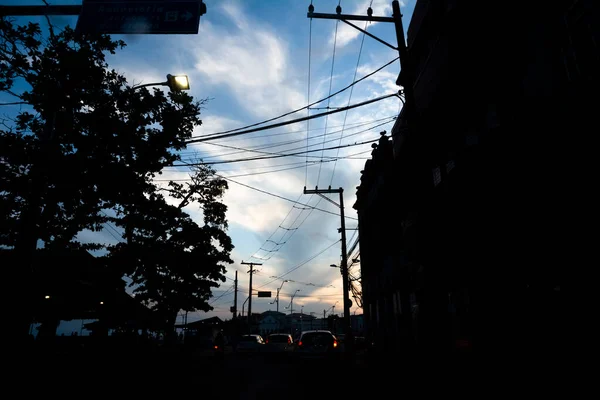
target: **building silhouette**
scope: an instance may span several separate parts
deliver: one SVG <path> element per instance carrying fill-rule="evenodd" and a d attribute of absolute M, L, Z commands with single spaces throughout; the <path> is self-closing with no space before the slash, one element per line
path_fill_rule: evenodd
<path fill-rule="evenodd" d="M 539 353 L 557 348 L 563 328 L 560 277 L 571 258 L 567 221 L 573 205 L 574 144 L 599 129 L 595 118 L 600 61 L 599 6 L 593 1 L 525 2 L 509 9 L 504 1 L 471 2 L 418 0 L 408 30 L 408 59 L 398 80 L 408 85 L 412 76 L 414 115 L 404 106 L 390 135 L 383 135 L 364 166 L 354 208 L 358 211 L 365 331 L 377 350 L 435 355 L 469 351 L 485 354 Z"/>

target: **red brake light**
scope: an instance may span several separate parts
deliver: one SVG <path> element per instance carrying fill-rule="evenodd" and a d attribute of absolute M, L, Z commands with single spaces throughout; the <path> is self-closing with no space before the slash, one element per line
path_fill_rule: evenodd
<path fill-rule="evenodd" d="M 289 337 L 287 340 L 288 345 L 289 344 L 291 344 L 291 341 Z"/>
<path fill-rule="evenodd" d="M 335 348 L 338 346 L 338 342 L 335 340 L 334 339 L 333 346 Z"/>
<path fill-rule="evenodd" d="M 214 348 L 217 349 L 218 349 L 218 345 L 215 345 Z"/>
<path fill-rule="evenodd" d="M 298 346 L 302 346 L 302 341 L 299 341 L 298 344 Z"/>

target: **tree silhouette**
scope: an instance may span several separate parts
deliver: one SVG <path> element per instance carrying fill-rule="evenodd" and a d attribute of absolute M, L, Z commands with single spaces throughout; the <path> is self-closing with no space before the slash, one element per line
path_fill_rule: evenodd
<path fill-rule="evenodd" d="M 141 299 L 169 315 L 177 308 L 188 310 L 207 310 L 210 289 L 223 280 L 223 263 L 230 262 L 231 241 L 226 234 L 225 205 L 218 201 L 228 186 L 222 180 L 214 179 L 210 167 L 198 167 L 189 186 L 172 182 L 165 188 L 159 188 L 153 179 L 165 167 L 180 159 L 178 151 L 185 148 L 185 140 L 191 137 L 194 127 L 201 125 L 200 110 L 206 100 L 196 101 L 185 92 L 131 87 L 123 76 L 108 66 L 104 56 L 125 46 L 125 42 L 112 40 L 108 35 L 80 34 L 68 27 L 55 34 L 53 28 L 45 38 L 38 24 L 16 25 L 10 19 L 0 18 L 0 92 L 13 97 L 12 103 L 27 104 L 14 118 L 4 117 L 0 129 L 0 246 L 12 250 L 11 281 L 20 283 L 19 302 L 24 309 L 18 316 L 23 333 L 29 327 L 33 294 L 27 283 L 43 265 L 33 265 L 33 254 L 40 242 L 45 249 L 83 248 L 88 249 L 107 249 L 113 266 L 132 276 Z M 84 230 L 98 231 L 104 229 L 107 222 L 124 228 L 124 243 L 106 248 L 105 242 L 85 243 L 78 238 Z M 183 209 L 200 202 L 204 216 L 204 225 L 199 227 Z"/>
<path fill-rule="evenodd" d="M 120 243 L 112 247 L 110 257 L 116 262 L 127 266 L 126 272 L 132 279 L 136 297 L 158 312 L 165 321 L 167 332 L 172 332 L 178 311 L 208 311 L 213 309 L 208 303 L 212 288 L 218 287 L 218 281 L 224 282 L 225 263 L 232 263 L 229 254 L 233 248 L 230 238 L 225 232 L 227 225 L 225 216 L 226 206 L 219 201 L 227 187 L 226 181 L 219 179 L 210 179 L 214 172 L 208 166 L 198 166 L 195 170 L 190 183 L 183 185 L 171 181 L 165 190 L 151 193 L 147 198 L 140 200 L 120 218 L 115 219 L 115 224 L 122 224 L 126 231 L 127 243 Z M 189 204 L 199 204 L 203 212 L 204 225 L 199 227 L 182 208 Z M 162 192 L 166 192 L 170 198 L 180 199 L 179 205 L 170 205 Z"/>

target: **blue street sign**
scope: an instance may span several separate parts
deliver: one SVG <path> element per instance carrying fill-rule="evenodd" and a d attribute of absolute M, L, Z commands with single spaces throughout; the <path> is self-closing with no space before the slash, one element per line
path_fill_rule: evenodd
<path fill-rule="evenodd" d="M 184 0 L 142 1 L 128 0 L 122 1 L 114 0 L 104 1 L 84 0 L 77 24 L 76 30 L 87 33 L 128 34 L 198 34 L 200 16 L 206 12 L 206 5 L 200 0 Z"/>

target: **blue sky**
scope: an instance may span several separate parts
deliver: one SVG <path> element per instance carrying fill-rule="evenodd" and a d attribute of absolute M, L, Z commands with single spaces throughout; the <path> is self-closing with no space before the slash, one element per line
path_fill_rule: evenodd
<path fill-rule="evenodd" d="M 188 74 L 191 86 L 190 94 L 198 98 L 211 98 L 202 113 L 203 124 L 194 133 L 200 135 L 236 128 L 268 119 L 304 106 L 344 87 L 397 57 L 397 52 L 368 37 L 343 23 L 324 19 L 309 20 L 306 15 L 310 0 L 205 0 L 208 12 L 202 16 L 198 35 L 112 35 L 127 42 L 127 47 L 109 58 L 109 65 L 124 74 L 131 83 L 164 82 L 166 74 Z M 229 233 L 235 247 L 227 274 L 229 279 L 214 291 L 214 311 L 207 313 L 189 313 L 189 322 L 217 315 L 223 319 L 231 318 L 229 308 L 233 303 L 233 279 L 237 269 L 239 281 L 238 310 L 248 295 L 248 268 L 241 261 L 262 263 L 253 279 L 254 288 L 276 292 L 283 279 L 288 279 L 281 290 L 279 311 L 289 312 L 290 296 L 295 293 L 293 311 L 322 315 L 323 310 L 342 312 L 342 283 L 339 270 L 329 266 L 340 263 L 341 251 L 338 216 L 301 206 L 247 187 L 252 187 L 334 213 L 340 212 L 336 206 L 315 196 L 302 195 L 304 186 L 343 188 L 347 228 L 356 228 L 355 194 L 366 159 L 370 156 L 370 143 L 335 150 L 319 151 L 300 156 L 214 165 L 219 174 L 241 183 L 230 182 L 224 201 L 228 206 Z M 222 161 L 258 155 L 221 146 L 223 145 L 247 149 L 265 146 L 261 151 L 281 153 L 323 148 L 374 140 L 383 129 L 389 133 L 401 105 L 396 97 L 321 118 L 246 135 L 191 146 L 181 155 L 187 160 Z M 396 61 L 378 73 L 316 107 L 341 107 L 399 91 L 395 83 L 400 64 Z M 368 31 L 391 44 L 396 44 L 394 25 L 389 23 L 368 24 Z M 341 0 L 343 14 L 365 14 L 372 0 Z M 108 225 L 106 230 L 98 233 L 82 232 L 82 240 L 103 240 L 113 244 L 119 235 Z M 372 6 L 375 16 L 391 16 L 391 0 L 373 0 Z M 315 12 L 334 13 L 339 0 L 313 0 Z M 252 312 L 275 310 L 273 299 L 253 297 Z M 159 179 L 186 179 L 188 174 L 185 168 L 167 168 Z M 405 32 L 416 0 L 400 1 Z M 51 17 L 53 24 L 75 26 L 76 17 Z M 195 218 L 201 219 L 201 209 L 192 205 L 187 210 Z M 41 4 L 41 1 L 4 1 L 0 4 Z M 348 247 L 356 240 L 355 231 L 347 230 Z M 309 113 L 305 110 L 281 120 L 305 117 Z M 47 26 L 44 18 L 30 17 L 18 21 L 33 20 Z M 51 4 L 77 4 L 81 1 L 57 0 Z M 335 156 L 349 157 L 326 163 L 317 162 Z M 360 276 L 359 264 L 352 266 L 352 274 Z M 331 195 L 334 201 L 339 202 L 339 195 Z M 366 23 L 355 21 L 363 29 Z M 353 306 L 351 312 L 362 313 Z M 313 110 L 311 114 L 325 111 Z"/>

